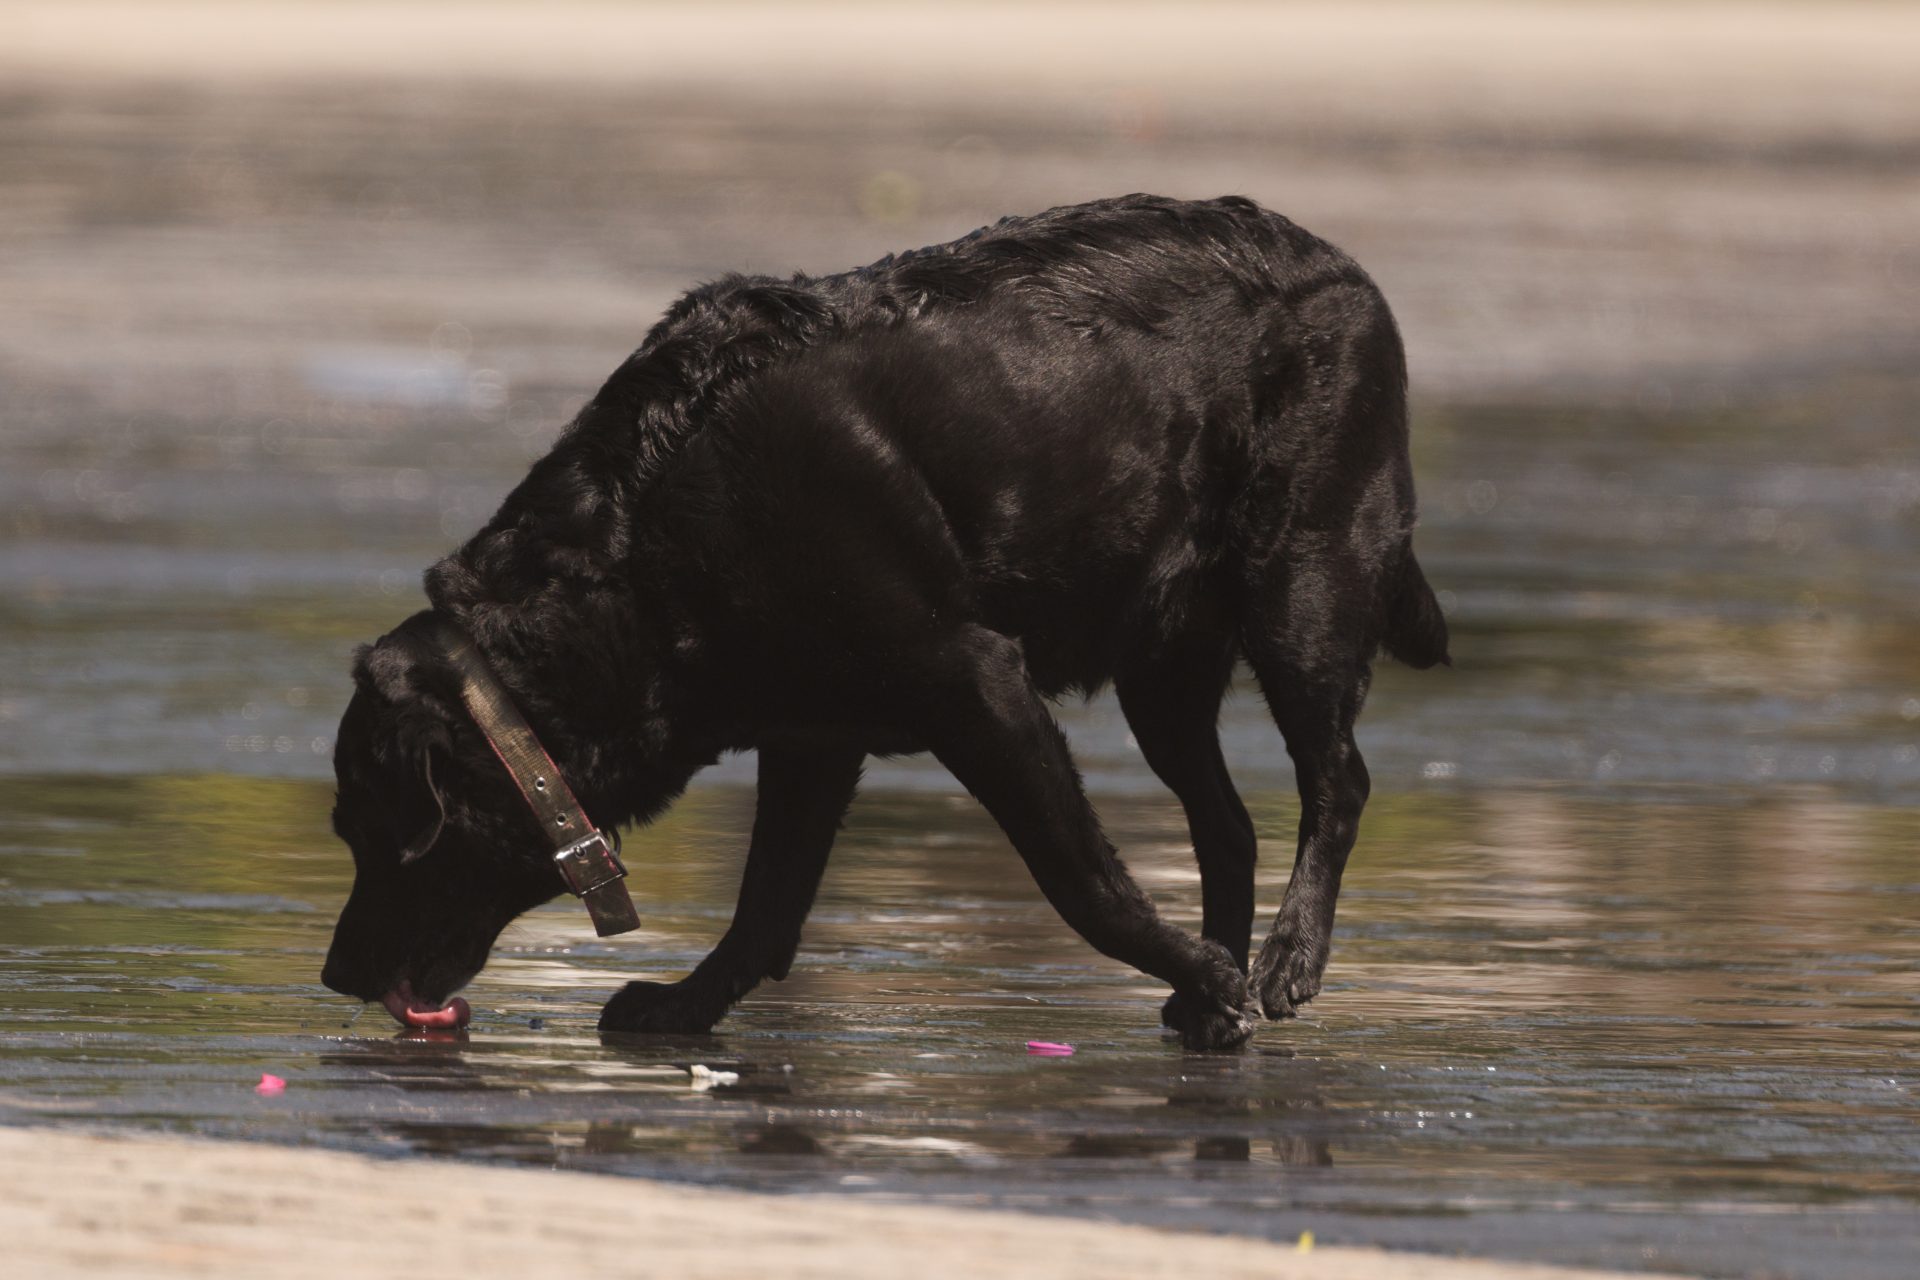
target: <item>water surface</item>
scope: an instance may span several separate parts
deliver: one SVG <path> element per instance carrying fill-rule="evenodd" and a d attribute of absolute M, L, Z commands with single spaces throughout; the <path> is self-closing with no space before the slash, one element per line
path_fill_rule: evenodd
<path fill-rule="evenodd" d="M 632 851 L 646 927 L 620 940 L 595 940 L 577 910 L 545 908 L 514 928 L 471 993 L 477 1016 L 467 1035 L 406 1033 L 313 986 L 344 872 L 318 818 L 329 797 L 318 783 L 159 776 L 134 779 L 17 778 L 1 783 L 0 1119 L 98 1124 L 645 1175 L 775 1190 L 833 1190 L 1106 1216 L 1220 1230 L 1738 1273 L 1908 1275 L 1920 1179 L 1920 1026 L 1912 978 L 1920 958 L 1920 816 L 1806 795 L 1750 804 L 1616 804 L 1542 791 L 1384 798 L 1347 891 L 1332 982 L 1306 1020 L 1264 1028 L 1245 1055 L 1186 1055 L 1156 1034 L 1156 986 L 1086 950 L 1059 926 L 1001 837 L 965 800 L 908 791 L 867 795 L 847 828 L 793 978 L 753 996 L 712 1038 L 604 1044 L 591 1028 L 599 1000 L 628 976 L 677 977 L 724 928 L 751 814 L 750 791 L 701 789 Z M 1147 797 L 1108 800 L 1110 827 L 1144 882 L 1190 925 L 1198 893 L 1177 808 Z M 1285 794 L 1259 793 L 1252 806 L 1268 848 L 1280 845 L 1293 817 Z M 1028 1057 L 1029 1039 L 1071 1042 L 1072 1058 Z M 686 1070 L 695 1062 L 740 1078 L 703 1090 Z M 250 1092 L 262 1070 L 290 1081 L 275 1099 Z"/>

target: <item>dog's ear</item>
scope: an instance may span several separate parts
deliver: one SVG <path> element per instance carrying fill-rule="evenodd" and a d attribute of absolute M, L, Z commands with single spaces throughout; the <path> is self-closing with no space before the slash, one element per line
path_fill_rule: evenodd
<path fill-rule="evenodd" d="M 426 788 L 436 807 L 437 815 L 429 828 L 418 837 L 402 848 L 399 861 L 403 866 L 411 863 L 431 850 L 444 828 L 447 816 L 445 802 L 433 778 L 433 760 L 436 748 L 429 747 L 423 757 L 423 771 Z"/>
<path fill-rule="evenodd" d="M 459 682 L 448 659 L 431 638 L 434 614 L 421 610 L 371 645 L 363 645 L 356 651 L 353 672 L 356 684 L 396 708 L 424 699 L 434 709 L 445 715 L 449 699 L 457 702 Z"/>
<path fill-rule="evenodd" d="M 431 849 L 444 828 L 448 812 L 444 797 L 434 778 L 435 757 L 444 765 L 453 759 L 453 698 L 446 658 L 420 637 L 418 623 L 428 615 L 422 614 L 356 653 L 353 674 L 357 686 L 373 698 L 378 709 L 372 753 L 390 782 L 383 797 L 396 836 L 402 838 L 401 863 L 411 863 Z"/>

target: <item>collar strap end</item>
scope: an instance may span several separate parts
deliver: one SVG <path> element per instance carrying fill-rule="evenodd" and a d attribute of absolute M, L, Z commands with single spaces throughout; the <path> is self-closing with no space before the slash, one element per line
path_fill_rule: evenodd
<path fill-rule="evenodd" d="M 557 851 L 554 856 L 555 865 L 571 893 L 580 898 L 587 909 L 599 936 L 606 937 L 634 930 L 641 923 L 624 880 L 627 872 L 617 852 L 604 833 L 597 830 Z"/>

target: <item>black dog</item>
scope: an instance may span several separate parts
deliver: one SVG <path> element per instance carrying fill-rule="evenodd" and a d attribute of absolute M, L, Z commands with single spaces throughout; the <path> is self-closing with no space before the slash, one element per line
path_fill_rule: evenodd
<path fill-rule="evenodd" d="M 648 821 L 723 752 L 758 750 L 759 803 L 736 916 L 714 952 L 678 984 L 630 983 L 607 1004 L 600 1026 L 617 1031 L 706 1031 L 763 978 L 783 978 L 865 756 L 931 751 L 994 814 L 1056 910 L 1094 947 L 1172 985 L 1164 1016 L 1191 1048 L 1232 1048 L 1251 1035 L 1253 1013 L 1285 1018 L 1320 990 L 1341 879 L 1370 783 L 1352 736 L 1378 649 L 1420 668 L 1446 661 L 1446 625 L 1410 548 L 1414 515 L 1402 346 L 1383 296 L 1347 255 L 1243 198 L 1194 203 L 1134 195 L 1017 219 L 836 277 L 727 278 L 683 296 L 474 538 L 427 573 L 428 612 L 361 651 L 337 746 L 336 829 L 352 848 L 357 873 L 323 976 L 340 993 L 433 1011 L 480 969 L 503 926 L 563 888 L 534 818 L 462 706 L 433 623 L 451 621 L 471 637 L 599 826 Z M 1203 938 L 1163 922 L 1104 837 L 1047 700 L 1111 683 L 1150 766 L 1184 804 L 1202 877 Z M 1249 979 L 1256 835 L 1222 761 L 1215 720 L 1236 657 L 1251 665 L 1295 765 L 1302 805 L 1294 875 Z"/>

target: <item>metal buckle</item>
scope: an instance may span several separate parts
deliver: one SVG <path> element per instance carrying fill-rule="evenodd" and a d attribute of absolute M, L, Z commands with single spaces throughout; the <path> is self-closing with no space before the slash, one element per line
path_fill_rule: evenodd
<path fill-rule="evenodd" d="M 613 845 L 603 832 L 596 830 L 555 852 L 554 862 L 570 892 L 581 899 L 588 910 L 599 936 L 609 936 L 638 928 L 640 921 L 623 879 L 628 874 Z"/>
<path fill-rule="evenodd" d="M 603 832 L 595 830 L 554 853 L 554 860 L 571 893 L 582 897 L 605 884 L 624 877 L 627 873 L 612 845 Z"/>

